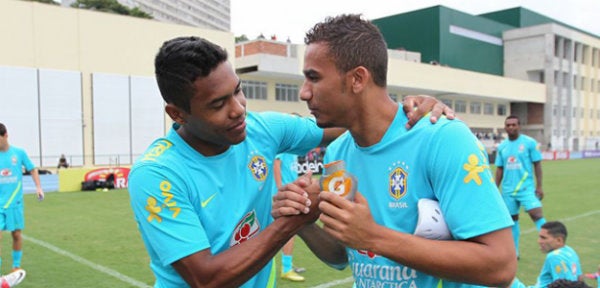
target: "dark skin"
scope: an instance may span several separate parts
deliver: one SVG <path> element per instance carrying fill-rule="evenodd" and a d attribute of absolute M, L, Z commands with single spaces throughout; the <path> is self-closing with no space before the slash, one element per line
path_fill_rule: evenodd
<path fill-rule="evenodd" d="M 193 84 L 195 93 L 190 103 L 191 111 L 186 111 L 170 102 L 166 105 L 165 110 L 180 127 L 177 132 L 185 141 L 199 153 L 206 156 L 221 154 L 231 146 L 242 142 L 247 135 L 245 130 L 246 100 L 241 88 L 239 79 L 229 64 L 225 62 L 216 67 L 207 77 L 197 79 Z M 318 202 L 315 195 L 307 195 L 306 204 L 312 212 L 294 217 L 282 217 L 276 220 L 254 237 L 219 254 L 212 254 L 209 248 L 202 250 L 173 262 L 172 266 L 191 287 L 237 287 L 249 280 L 269 262 L 288 240 L 309 223 L 314 223 L 321 214 L 316 206 Z M 433 97 L 411 97 L 404 102 L 406 111 L 411 111 L 412 123 L 416 122 L 426 111 L 433 110 L 430 121 L 435 122 L 442 112 L 452 118 L 454 112 Z M 324 129 L 324 135 L 321 145 L 327 144 L 341 134 L 346 129 L 334 128 Z M 346 254 L 343 249 L 334 252 Z"/>
<path fill-rule="evenodd" d="M 520 134 L 520 125 L 519 120 L 514 118 L 510 118 L 505 120 L 505 130 L 507 133 L 510 141 L 514 141 L 517 140 Z M 536 161 L 538 162 L 533 162 L 534 167 L 534 171 L 536 179 L 536 188 L 535 193 L 538 199 L 543 200 L 544 194 L 542 187 L 542 180 L 543 174 L 542 172 L 541 161 Z M 543 211 L 541 207 L 538 207 L 527 211 L 530 217 L 534 222 L 542 218 L 543 218 Z M 504 170 L 502 166 L 498 166 L 496 169 L 495 180 L 497 186 L 499 187 L 502 182 Z M 514 221 L 519 221 L 519 215 L 510 215 Z"/>

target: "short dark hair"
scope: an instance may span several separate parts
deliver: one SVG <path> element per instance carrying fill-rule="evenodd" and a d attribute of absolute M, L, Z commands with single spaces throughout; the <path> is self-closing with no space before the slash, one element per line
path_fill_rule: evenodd
<path fill-rule="evenodd" d="M 4 136 L 7 132 L 7 130 L 6 126 L 2 123 L 0 123 L 0 136 Z"/>
<path fill-rule="evenodd" d="M 228 60 L 227 52 L 221 47 L 205 39 L 191 36 L 192 37 L 179 37 L 164 42 L 155 58 L 155 74 L 160 91 L 163 98 L 166 103 L 172 103 L 190 113 L 190 101 L 194 94 L 194 90 L 193 83 L 200 77 L 206 77 L 220 64 Z"/>
<path fill-rule="evenodd" d="M 564 279 L 558 279 L 548 285 L 547 288 L 592 288 L 585 283 L 586 282 L 580 281 L 572 281 Z"/>
<path fill-rule="evenodd" d="M 520 124 L 520 120 L 518 116 L 514 115 L 509 115 L 505 120 L 505 121 L 511 119 L 515 119 L 517 120 L 517 124 L 521 125 Z"/>
<path fill-rule="evenodd" d="M 562 237 L 565 243 L 566 243 L 567 235 L 568 235 L 566 227 L 564 224 L 558 221 L 551 221 L 544 223 L 541 227 L 542 229 L 546 229 L 551 236 L 556 237 Z"/>
<path fill-rule="evenodd" d="M 335 17 L 328 17 L 322 22 L 318 23 L 306 33 L 305 40 L 305 44 L 309 45 L 313 43 L 323 42 L 328 46 L 330 55 L 331 55 L 338 71 L 345 73 L 358 66 L 362 66 L 369 70 L 372 74 L 374 83 L 381 87 L 387 86 L 387 68 L 388 62 L 387 45 L 379 29 L 369 21 L 362 19 L 360 14 L 343 14 Z"/>

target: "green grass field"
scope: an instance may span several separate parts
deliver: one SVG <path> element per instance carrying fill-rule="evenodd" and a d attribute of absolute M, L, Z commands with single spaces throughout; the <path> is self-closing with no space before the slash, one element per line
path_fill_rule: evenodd
<path fill-rule="evenodd" d="M 25 205 L 26 221 L 23 260 L 23 267 L 28 271 L 27 278 L 19 287 L 25 288 L 32 287 L 147 287 L 153 284 L 153 276 L 148 266 L 149 259 L 145 251 L 133 219 L 128 200 L 128 194 L 124 189 L 104 192 L 48 193 L 45 201 L 39 202 L 31 195 L 25 195 Z M 581 259 L 584 272 L 594 272 L 600 262 L 600 235 L 597 224 L 600 217 L 600 159 L 565 161 L 547 161 L 543 163 L 545 198 L 543 202 L 546 220 L 563 220 L 569 230 L 568 244 L 577 250 Z M 352 287 L 350 270 L 339 271 L 328 268 L 310 253 L 301 240 L 297 239 L 294 255 L 295 265 L 308 268 L 304 275 L 308 281 L 301 283 L 278 281 L 278 287 Z M 527 215 L 521 214 L 521 259 L 519 263 L 518 276 L 525 284 L 534 284 L 544 258 L 536 243 L 537 233 Z M 3 231 L 2 250 L 2 273 L 10 271 L 11 257 L 10 234 Z M 594 284 L 590 279 L 587 284 Z"/>

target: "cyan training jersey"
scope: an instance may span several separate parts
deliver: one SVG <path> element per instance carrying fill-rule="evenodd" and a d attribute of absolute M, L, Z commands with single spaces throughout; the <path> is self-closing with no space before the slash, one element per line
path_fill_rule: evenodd
<path fill-rule="evenodd" d="M 521 133 L 516 140 L 505 139 L 498 147 L 497 152 L 497 156 L 495 160 L 495 165 L 499 167 L 503 167 L 503 176 L 501 186 L 502 193 L 507 194 L 516 194 L 520 191 L 529 192 L 534 192 L 535 189 L 534 180 L 533 162 L 537 162 L 542 160 L 542 156 L 537 142 L 532 138 Z"/>
<path fill-rule="evenodd" d="M 379 143 L 368 147 L 358 147 L 348 131 L 326 148 L 325 164 L 337 160 L 344 160 L 348 171 L 356 176 L 358 181 L 358 190 L 368 201 L 372 215 L 376 223 L 404 233 L 413 234 L 415 229 L 418 217 L 417 203 L 420 198 L 437 199 L 454 239 L 466 239 L 511 226 L 513 222 L 499 194 L 489 169 L 488 158 L 483 146 L 474 136 L 465 124 L 458 120 L 450 121 L 442 117 L 434 126 L 425 116 L 410 131 L 405 129 L 407 119 L 402 109 L 398 109 L 397 115 Z M 355 280 L 355 287 L 365 288 L 374 287 L 478 287 L 476 286 L 450 282 L 441 280 L 368 251 L 362 251 L 347 248 L 350 266 Z"/>
<path fill-rule="evenodd" d="M 572 281 L 577 281 L 582 272 L 579 258 L 576 252 L 569 246 L 566 245 L 558 249 L 553 250 L 546 255 L 546 259 L 542 268 L 535 287 L 546 287 L 551 283 L 559 279 L 564 279 Z"/>
<path fill-rule="evenodd" d="M 166 136 L 155 141 L 134 165 L 129 176 L 129 188 L 132 207 L 144 242 L 151 259 L 151 267 L 156 277 L 155 287 L 189 287 L 171 265 L 174 261 L 208 248 L 214 254 L 220 253 L 257 235 L 271 223 L 272 191 L 275 187 L 272 175 L 272 164 L 277 153 L 286 152 L 301 154 L 317 146 L 322 139 L 323 133 L 312 120 L 279 113 L 255 113 L 249 112 L 247 116 L 247 137 L 243 142 L 232 146 L 220 155 L 205 157 L 188 145 L 176 132 L 177 124 Z M 274 287 L 275 275 L 271 261 L 255 276 L 241 287 Z"/>
<path fill-rule="evenodd" d="M 18 205 L 23 205 L 22 201 L 23 195 L 23 172 L 22 170 L 24 166 L 27 171 L 34 170 L 35 166 L 23 149 L 10 145 L 8 151 L 0 151 L 0 209 L 6 209 L 14 207 Z"/>

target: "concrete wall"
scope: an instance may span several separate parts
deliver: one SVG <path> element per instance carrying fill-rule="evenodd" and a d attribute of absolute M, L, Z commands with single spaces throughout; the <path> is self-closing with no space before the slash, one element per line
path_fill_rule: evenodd
<path fill-rule="evenodd" d="M 222 46 L 231 54 L 231 62 L 235 61 L 234 53 L 234 37 L 232 33 L 164 23 L 156 21 L 93 11 L 43 4 L 35 2 L 11 0 L 1 0 L 0 5 L 0 38 L 4 39 L 0 48 L 0 65 L 78 71 L 82 73 L 82 91 L 84 150 L 84 166 L 91 166 L 93 161 L 93 132 L 92 73 L 101 73 L 144 76 L 154 76 L 153 60 L 156 53 L 164 41 L 180 36 L 197 36 L 205 38 Z M 163 117 L 166 131 L 170 122 L 164 113 L 156 117 Z M 0 88 L 0 101 L 7 103 L 5 97 Z"/>

